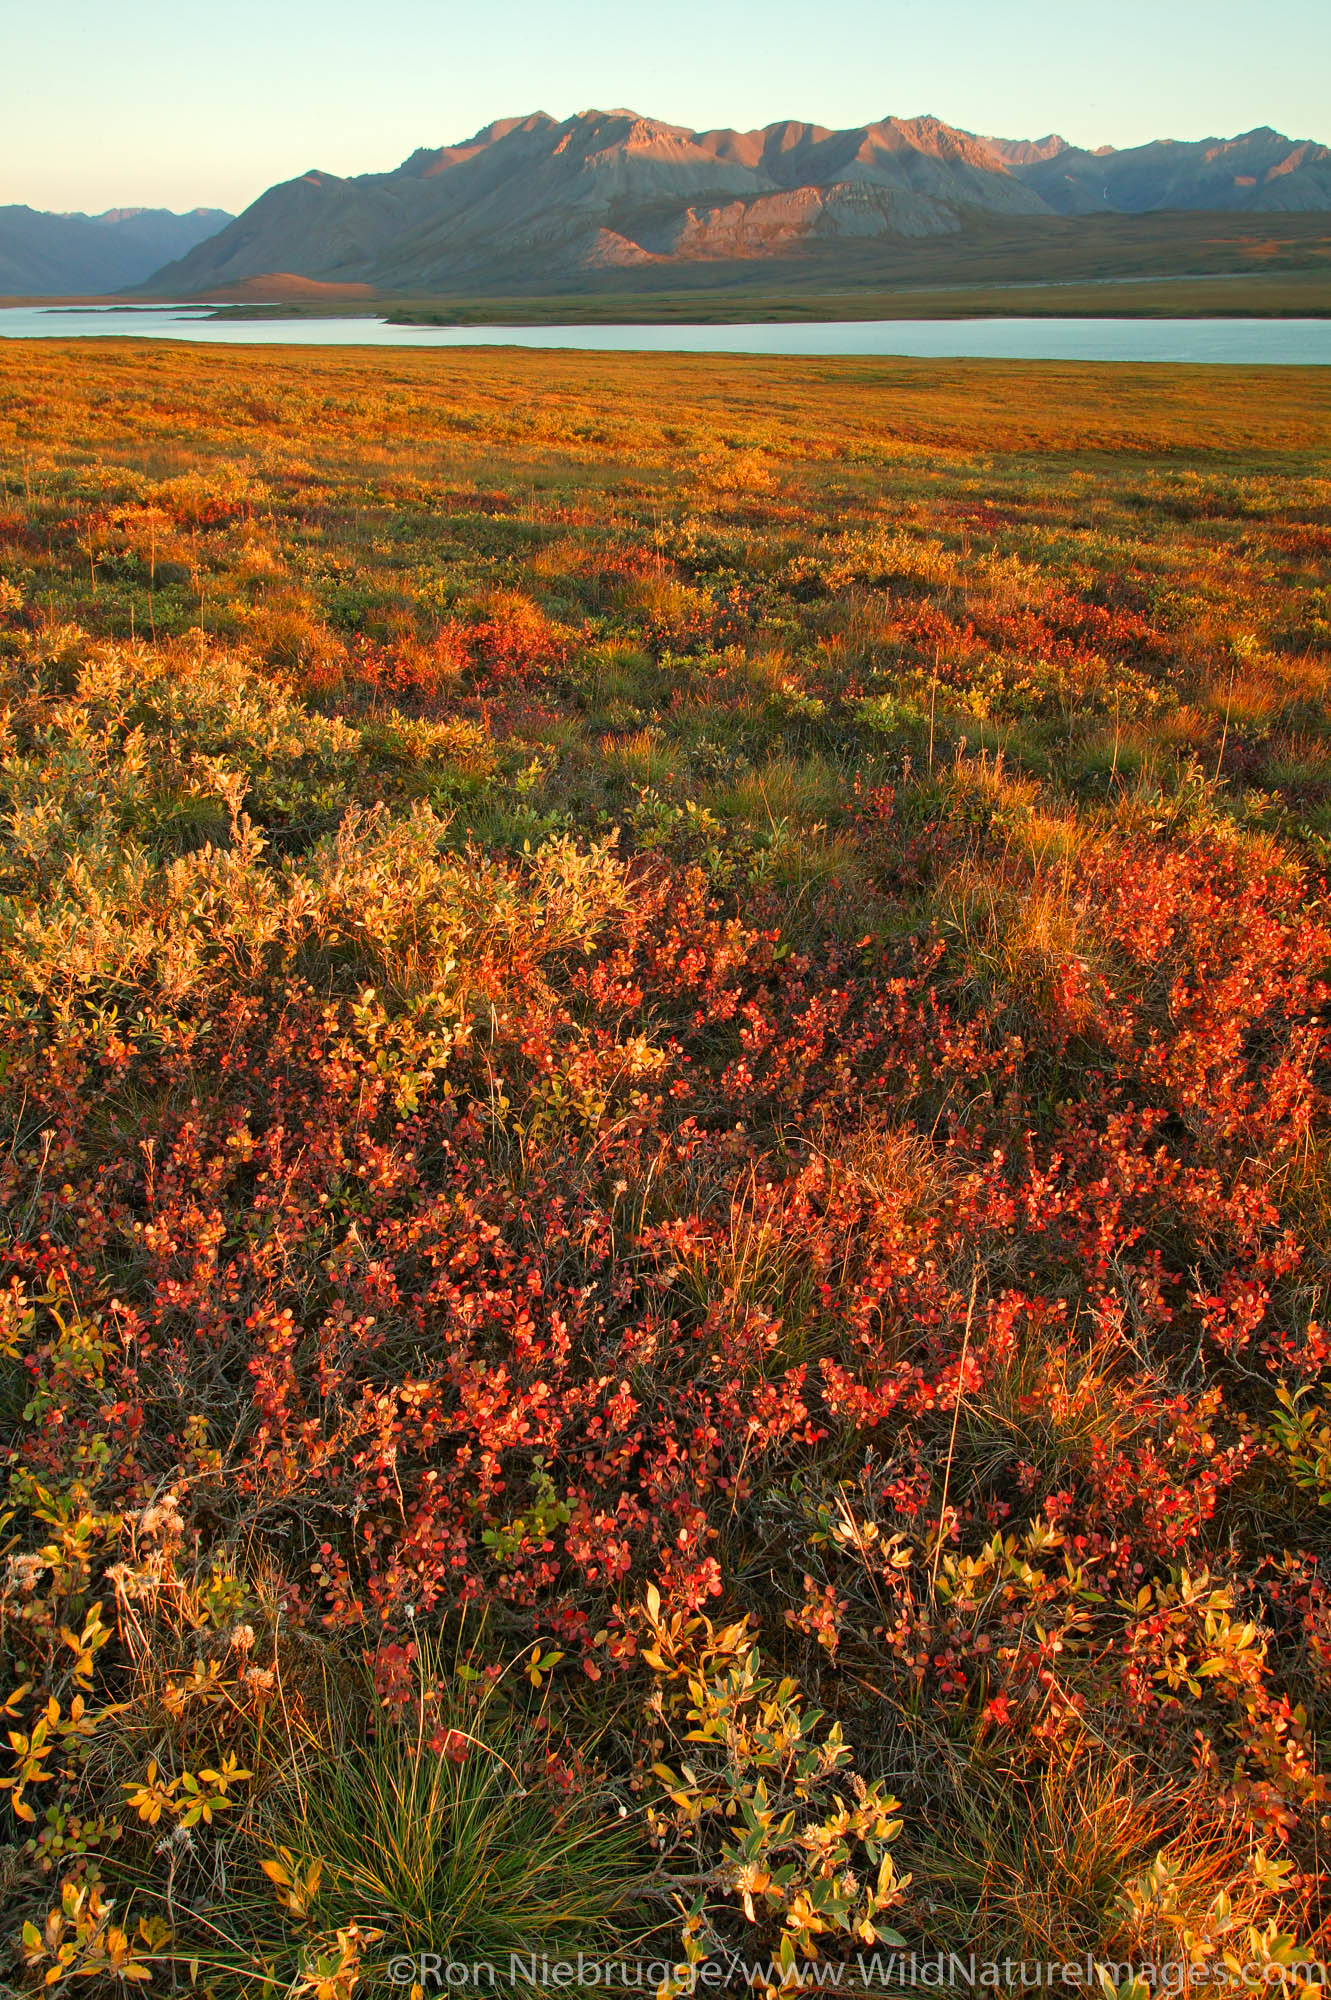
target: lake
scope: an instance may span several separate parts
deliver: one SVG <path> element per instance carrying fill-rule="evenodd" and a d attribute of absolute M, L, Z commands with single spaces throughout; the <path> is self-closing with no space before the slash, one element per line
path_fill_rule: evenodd
<path fill-rule="evenodd" d="M 958 320 L 911 320 L 704 325 L 398 326 L 370 318 L 214 319 L 210 308 L 167 306 L 0 307 L 0 338 L 126 337 L 235 344 L 440 348 L 505 345 L 527 348 L 807 356 L 882 356 L 1147 363 L 1331 365 L 1331 319 L 1177 319 L 1009 318 Z"/>

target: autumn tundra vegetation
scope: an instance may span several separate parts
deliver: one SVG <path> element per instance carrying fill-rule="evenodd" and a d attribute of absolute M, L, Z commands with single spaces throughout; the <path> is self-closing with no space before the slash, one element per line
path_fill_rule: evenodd
<path fill-rule="evenodd" d="M 1328 1004 L 1331 826 L 1331 404 L 1319 372 L 200 349 L 47 343 L 0 352 L 0 673 L 4 674 L 0 1234 L 2 1953 L 8 1987 L 346 2000 L 484 1960 L 520 1985 L 567 1951 L 670 1966 L 667 1991 L 761 1962 L 766 1985 L 823 1982 L 892 1951 L 1036 1964 L 1090 1960 L 1113 1990 L 1302 1989 L 1331 1948 L 1322 1882 L 1331 1804 L 1317 1745 L 1331 1714 Z"/>

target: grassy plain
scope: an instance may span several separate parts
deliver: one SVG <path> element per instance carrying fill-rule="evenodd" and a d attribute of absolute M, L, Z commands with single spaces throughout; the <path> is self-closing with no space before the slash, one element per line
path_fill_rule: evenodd
<path fill-rule="evenodd" d="M 1108 215 L 987 222 L 984 231 L 950 238 L 831 245 L 779 260 L 648 266 L 618 273 L 590 272 L 578 288 L 485 298 L 385 299 L 364 308 L 409 322 L 486 323 L 737 321 L 998 316 L 1325 316 L 1331 309 L 1331 235 L 1325 215 L 1205 215 L 1166 212 L 1139 216 Z"/>
<path fill-rule="evenodd" d="M 395 352 L 375 356 L 43 343 L 0 346 L 0 986 L 0 1349 L 5 1969 L 10 1982 L 341 1999 L 389 1990 L 392 1956 L 583 1952 L 814 1970 L 877 1950 L 1184 1967 L 1135 1990 L 1222 1991 L 1225 1958 L 1294 1993 L 1298 1959 L 1327 1954 L 1328 1790 L 1317 1747 L 1331 1716 L 1327 860 L 1331 841 L 1331 393 L 1324 372 Z"/>
<path fill-rule="evenodd" d="M 411 301 L 383 298 L 372 305 L 350 301 L 351 314 L 373 313 L 394 323 L 415 325 L 712 324 L 1031 317 L 1147 318 L 1326 317 L 1331 311 L 1331 272 L 1278 270 L 1175 277 L 986 281 L 968 286 L 944 283 L 831 285 L 801 293 L 758 285 L 718 289 L 622 293 L 567 294 L 535 300 L 516 297 Z M 218 306 L 218 317 L 292 316 L 288 306 Z M 344 315 L 349 305 L 314 307 L 301 303 L 300 316 Z"/>

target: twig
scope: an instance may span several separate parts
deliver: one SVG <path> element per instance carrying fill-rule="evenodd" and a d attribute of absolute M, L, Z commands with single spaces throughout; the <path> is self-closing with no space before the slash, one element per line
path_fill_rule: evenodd
<path fill-rule="evenodd" d="M 1213 783 L 1219 782 L 1226 745 L 1230 718 L 1232 698 L 1237 661 L 1235 658 L 1231 663 L 1231 667 L 1222 732 L 1217 758 Z"/>
<path fill-rule="evenodd" d="M 949 1486 L 960 1414 L 964 1391 L 964 1375 L 978 1286 L 979 1268 L 978 1262 L 974 1271 L 959 1363 L 956 1403 L 945 1469 L 934 1555 L 930 1578 L 930 1596 L 934 1596 L 940 1560 Z"/>

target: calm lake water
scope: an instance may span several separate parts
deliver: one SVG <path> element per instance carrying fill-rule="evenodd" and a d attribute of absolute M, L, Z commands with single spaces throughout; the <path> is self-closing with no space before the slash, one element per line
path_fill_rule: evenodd
<path fill-rule="evenodd" d="M 1331 319 L 1231 319 L 1215 320 L 1007 318 L 950 321 L 910 320 L 728 325 L 396 326 L 368 318 L 316 318 L 297 320 L 217 320 L 198 307 L 0 307 L 0 337 L 124 337 L 246 344 L 389 347 L 517 346 L 526 348 L 815 356 L 885 356 L 1225 364 L 1331 365 Z"/>

